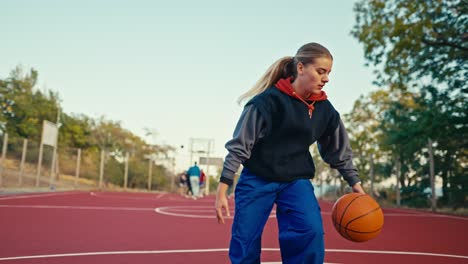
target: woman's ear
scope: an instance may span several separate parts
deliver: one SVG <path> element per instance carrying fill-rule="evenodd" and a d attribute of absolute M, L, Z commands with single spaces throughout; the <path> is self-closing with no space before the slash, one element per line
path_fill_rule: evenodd
<path fill-rule="evenodd" d="M 302 75 L 304 70 L 304 64 L 302 62 L 298 62 L 297 65 L 297 73 L 298 75 Z"/>

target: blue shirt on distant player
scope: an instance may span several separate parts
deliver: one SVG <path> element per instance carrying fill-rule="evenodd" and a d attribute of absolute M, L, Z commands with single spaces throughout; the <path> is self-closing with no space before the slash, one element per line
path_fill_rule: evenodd
<path fill-rule="evenodd" d="M 188 169 L 187 174 L 190 176 L 188 177 L 192 176 L 195 176 L 200 177 L 200 169 L 197 165 L 197 161 L 196 163 L 195 161 L 194 166 L 193 166 Z"/>

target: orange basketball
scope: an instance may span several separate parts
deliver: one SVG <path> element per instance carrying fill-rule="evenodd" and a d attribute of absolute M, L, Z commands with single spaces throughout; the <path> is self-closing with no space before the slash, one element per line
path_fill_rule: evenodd
<path fill-rule="evenodd" d="M 353 193 L 349 193 L 337 200 L 332 209 L 332 219 L 335 229 L 339 232 L 341 236 L 351 241 L 358 242 L 363 242 L 374 238 L 381 232 L 384 222 L 384 218 L 383 213 L 378 203 L 373 198 L 366 194 Z"/>

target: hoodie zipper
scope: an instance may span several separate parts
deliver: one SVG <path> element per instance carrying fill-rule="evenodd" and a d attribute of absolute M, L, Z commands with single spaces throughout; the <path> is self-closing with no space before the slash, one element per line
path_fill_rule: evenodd
<path fill-rule="evenodd" d="M 308 103 L 302 98 L 294 91 L 293 90 L 293 95 L 300 100 L 308 107 L 308 111 L 310 119 L 312 118 L 312 114 L 315 108 L 314 105 L 316 101 L 314 101 L 311 103 L 310 104 Z"/>

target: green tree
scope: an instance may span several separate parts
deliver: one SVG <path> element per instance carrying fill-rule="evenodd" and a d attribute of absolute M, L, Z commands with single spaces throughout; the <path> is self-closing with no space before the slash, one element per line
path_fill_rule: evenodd
<path fill-rule="evenodd" d="M 435 0 L 431 1 L 421 0 L 410 1 L 402 0 L 362 0 L 355 5 L 356 23 L 351 33 L 364 45 L 365 57 L 368 63 L 381 68 L 377 72 L 377 84 L 384 86 L 389 86 L 393 89 L 407 89 L 409 84 L 419 81 L 437 82 L 453 90 L 458 89 L 467 92 L 465 84 L 467 77 L 467 71 L 466 60 L 468 56 L 468 11 L 468 0 Z"/>
<path fill-rule="evenodd" d="M 59 95 L 51 91 L 46 95 L 35 88 L 38 78 L 38 72 L 32 68 L 29 73 L 24 73 L 22 67 L 18 66 L 10 74 L 8 78 L 0 82 L 0 90 L 2 94 L 1 100 L 3 113 L 2 118 L 5 123 L 6 130 L 11 137 L 19 137 L 39 140 L 42 126 L 42 120 L 56 121 L 59 104 Z"/>
<path fill-rule="evenodd" d="M 81 173 L 83 177 L 97 179 L 99 174 L 100 151 L 105 150 L 107 154 L 105 158 L 105 171 L 106 181 L 122 186 L 124 175 L 124 165 L 126 153 L 130 153 L 129 164 L 129 187 L 137 187 L 146 188 L 148 173 L 148 157 L 156 157 L 166 160 L 176 148 L 169 146 L 147 144 L 143 139 L 122 127 L 119 121 L 108 120 L 104 117 L 93 119 L 84 115 L 69 115 L 62 112 L 60 116 L 59 147 L 60 166 L 62 171 L 73 174 L 76 166 L 75 162 L 76 148 L 82 149 L 82 158 Z M 43 120 L 57 121 L 59 109 L 61 109 L 59 95 L 51 91 L 44 92 L 36 87 L 39 74 L 34 68 L 25 73 L 21 66 L 17 66 L 6 79 L 0 79 L 0 129 L 2 133 L 7 132 L 11 141 L 19 141 L 25 138 L 30 140 L 28 155 L 38 155 L 38 144 L 41 136 Z M 172 166 L 157 165 L 153 169 L 153 186 L 159 188 L 167 188 Z M 20 144 L 9 144 L 16 146 L 9 150 L 16 156 L 21 156 Z"/>
<path fill-rule="evenodd" d="M 59 145 L 68 147 L 86 149 L 92 147 L 92 132 L 90 124 L 92 123 L 92 119 L 84 115 L 70 115 L 63 113 L 61 116 L 61 125 L 60 130 Z"/>
<path fill-rule="evenodd" d="M 356 23 L 351 33 L 363 44 L 367 64 L 374 67 L 376 75 L 375 83 L 383 89 L 388 91 L 390 100 L 380 117 L 379 128 L 382 132 L 379 144 L 383 150 L 387 150 L 400 160 L 402 165 L 401 184 L 410 197 L 414 194 L 424 196 L 428 184 L 427 143 L 429 139 L 433 140 L 436 175 L 442 177 L 444 194 L 442 201 L 452 201 L 459 205 L 465 203 L 468 193 L 466 182 L 463 178 L 463 166 L 466 162 L 467 103 L 466 103 L 468 88 L 465 83 L 468 76 L 466 60 L 468 56 L 468 2 L 464 0 L 445 1 L 441 0 L 428 1 L 380 0 L 362 0 L 355 5 Z"/>
<path fill-rule="evenodd" d="M 398 145 L 390 145 L 385 138 L 388 136 L 383 128 L 386 113 L 391 109 L 393 102 L 390 91 L 385 90 L 377 90 L 359 98 L 354 104 L 353 109 L 347 114 L 345 114 L 343 119 L 346 125 L 350 141 L 351 148 L 353 149 L 353 162 L 357 168 L 364 187 L 369 187 L 368 191 L 372 190 L 374 195 L 383 187 L 377 188 L 374 185 L 392 176 L 392 169 L 395 165 L 395 160 L 397 157 Z M 400 181 L 404 181 L 403 177 Z"/>
<path fill-rule="evenodd" d="M 421 129 L 420 138 L 427 138 L 435 139 L 437 144 L 437 150 L 434 154 L 435 162 L 435 174 L 442 178 L 442 185 L 443 195 L 441 202 L 457 207 L 464 204 L 464 198 L 468 196 L 468 188 L 467 181 L 462 179 L 467 175 L 463 168 L 462 164 L 466 164 L 468 141 L 466 137 L 468 130 L 467 116 L 468 102 L 460 97 L 452 98 L 449 90 L 440 90 L 431 86 L 427 86 L 422 89 L 420 95 L 414 98 L 419 107 L 415 111 L 414 115 Z M 424 151 L 423 154 L 427 160 L 428 153 Z"/>

